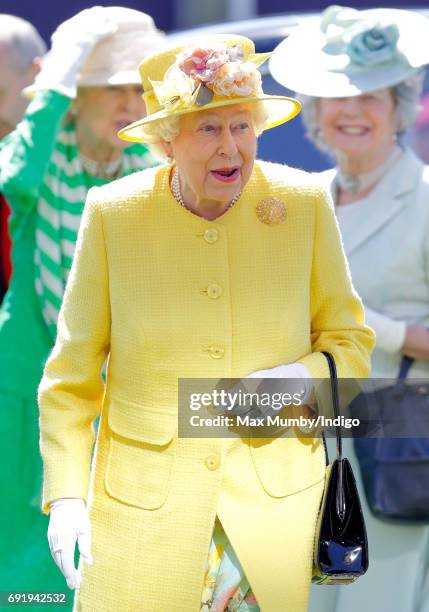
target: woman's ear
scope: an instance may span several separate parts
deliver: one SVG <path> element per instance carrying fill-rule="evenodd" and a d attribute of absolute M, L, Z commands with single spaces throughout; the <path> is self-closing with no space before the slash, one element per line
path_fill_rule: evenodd
<path fill-rule="evenodd" d="M 31 78 L 31 82 L 33 82 L 36 76 L 40 71 L 42 63 L 42 58 L 38 56 L 34 58 L 33 59 L 28 69 L 29 74 Z"/>
<path fill-rule="evenodd" d="M 79 104 L 78 99 L 79 98 L 76 98 L 72 100 L 72 105 L 71 103 L 70 110 L 73 115 L 74 115 L 77 113 Z"/>
<path fill-rule="evenodd" d="M 72 110 L 76 113 L 76 112 L 81 110 L 82 106 L 84 106 L 86 102 L 86 89 L 84 88 L 78 87 L 76 96 L 72 103 L 72 107 L 71 105 Z"/>
<path fill-rule="evenodd" d="M 398 136 L 401 131 L 403 127 L 401 124 L 401 117 L 398 111 L 398 103 L 396 95 L 396 88 L 392 86 L 389 90 L 390 95 L 394 105 L 392 119 L 392 141 L 395 142 L 398 140 Z"/>
<path fill-rule="evenodd" d="M 165 154 L 169 161 L 173 161 L 174 158 L 173 151 L 172 143 L 163 139 L 162 138 L 161 143 L 160 143 L 165 153 Z"/>

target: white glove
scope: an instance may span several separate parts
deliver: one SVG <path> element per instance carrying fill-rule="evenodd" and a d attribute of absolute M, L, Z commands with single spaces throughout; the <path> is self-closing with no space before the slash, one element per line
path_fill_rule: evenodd
<path fill-rule="evenodd" d="M 83 64 L 99 40 L 117 31 L 117 24 L 106 15 L 105 7 L 96 6 L 80 12 L 60 25 L 53 34 L 51 38 L 51 49 L 45 56 L 42 63 L 42 67 L 33 84 L 24 90 L 25 95 L 30 96 L 37 91 L 51 89 L 71 98 L 76 97 L 77 83 L 77 77 Z"/>
<path fill-rule="evenodd" d="M 270 369 L 260 370 L 252 373 L 247 376 L 246 379 L 293 379 L 295 380 L 300 379 L 300 386 L 303 391 L 301 403 L 304 404 L 310 400 L 313 392 L 313 380 L 311 375 L 307 368 L 302 363 L 295 362 L 295 363 L 277 366 Z M 249 387 L 249 383 L 246 383 L 246 387 Z M 256 387 L 252 392 L 255 392 L 258 385 Z"/>
<path fill-rule="evenodd" d="M 292 394 L 298 391 L 300 398 L 300 406 L 292 404 L 292 416 L 299 419 L 301 415 L 307 418 L 314 418 L 318 412 L 310 405 L 314 400 L 314 385 L 312 377 L 307 368 L 301 363 L 296 362 L 291 364 L 282 365 L 269 369 L 256 371 L 246 377 L 246 386 L 249 387 L 248 379 L 279 379 L 278 383 L 268 382 L 257 382 L 256 388 L 251 391 L 261 393 L 267 392 L 271 394 L 285 391 L 284 383 L 280 382 L 281 379 L 293 379 L 295 385 L 299 385 L 295 389 L 287 385 L 287 391 Z M 311 425 L 299 425 L 298 427 L 303 433 L 308 434 L 315 432 Z"/>
<path fill-rule="evenodd" d="M 51 502 L 50 519 L 48 530 L 48 540 L 52 556 L 65 578 L 70 589 L 79 588 L 81 578 L 74 564 L 74 554 L 76 541 L 78 542 L 79 552 L 85 563 L 92 564 L 91 545 L 91 524 L 84 500 L 79 498 L 62 498 Z"/>

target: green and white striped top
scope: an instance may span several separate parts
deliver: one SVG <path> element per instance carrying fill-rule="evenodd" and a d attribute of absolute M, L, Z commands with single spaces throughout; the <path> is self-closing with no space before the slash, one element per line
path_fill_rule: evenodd
<path fill-rule="evenodd" d="M 106 184 L 106 180 L 88 176 L 83 170 L 76 142 L 75 122 L 69 122 L 59 133 L 40 189 L 37 207 L 35 263 L 35 279 L 36 291 L 41 301 L 43 317 L 54 339 L 56 335 L 56 324 L 64 292 L 65 286 L 72 263 L 80 221 L 88 189 L 92 186 Z M 157 160 L 141 145 L 134 145 L 124 149 L 121 176 L 155 165 Z"/>

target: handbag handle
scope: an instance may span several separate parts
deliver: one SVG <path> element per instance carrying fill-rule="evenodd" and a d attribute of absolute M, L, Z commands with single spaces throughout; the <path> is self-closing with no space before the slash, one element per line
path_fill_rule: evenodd
<path fill-rule="evenodd" d="M 342 443 L 341 425 L 335 425 L 338 472 L 338 486 L 336 492 L 336 510 L 338 515 L 341 519 L 344 518 L 346 509 L 343 478 Z M 338 381 L 335 361 L 332 355 L 328 352 L 322 351 L 326 358 L 327 359 L 330 373 L 330 378 L 332 402 L 334 414 L 334 418 L 339 420 L 340 415 Z M 326 456 L 329 462 L 325 439 L 324 438 Z"/>
<path fill-rule="evenodd" d="M 413 358 L 403 355 L 400 364 L 399 374 L 398 375 L 398 380 L 405 380 L 411 367 L 415 360 Z"/>
<path fill-rule="evenodd" d="M 328 362 L 330 374 L 331 393 L 334 416 L 335 419 L 340 416 L 339 403 L 339 398 L 338 383 L 336 367 L 335 361 L 332 355 L 328 352 L 322 350 L 322 354 L 324 354 Z M 338 424 L 335 427 L 336 439 L 337 459 L 342 460 L 342 439 L 341 428 Z"/>

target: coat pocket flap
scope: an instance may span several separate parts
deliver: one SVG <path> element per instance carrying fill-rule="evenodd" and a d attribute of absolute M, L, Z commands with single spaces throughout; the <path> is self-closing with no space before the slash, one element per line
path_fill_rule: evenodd
<path fill-rule="evenodd" d="M 156 445 L 164 445 L 169 444 L 176 435 L 177 427 L 177 415 L 172 413 L 167 413 L 122 399 L 110 397 L 108 411 L 108 423 L 111 430 L 121 436 L 140 442 Z"/>
<path fill-rule="evenodd" d="M 319 439 L 280 436 L 270 439 L 255 438 L 250 441 L 249 447 L 255 470 L 263 489 L 272 497 L 284 497 L 306 489 L 324 479 L 325 473 L 325 460 L 323 446 Z"/>

